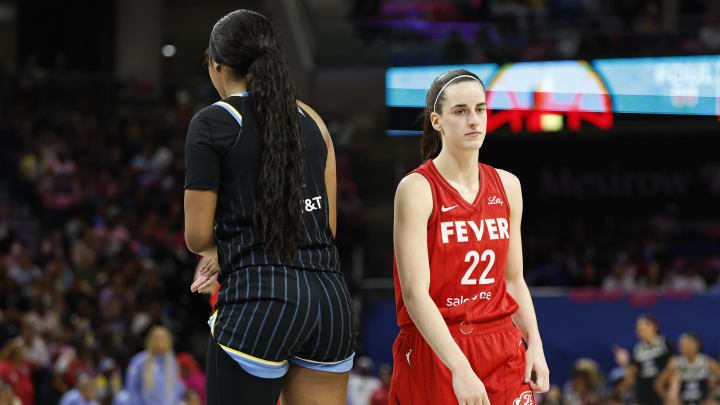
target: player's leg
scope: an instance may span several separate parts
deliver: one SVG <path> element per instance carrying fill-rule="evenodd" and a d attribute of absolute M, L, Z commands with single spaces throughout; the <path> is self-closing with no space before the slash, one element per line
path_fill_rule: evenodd
<path fill-rule="evenodd" d="M 472 357 L 477 359 L 475 365 L 488 393 L 490 404 L 525 405 L 534 405 L 535 401 L 529 385 L 524 382 L 525 368 L 525 348 L 520 331 L 513 325 L 478 337 L 474 345 L 477 355 Z"/>
<path fill-rule="evenodd" d="M 286 376 L 282 391 L 281 397 L 283 405 L 346 405 L 346 400 L 349 371 L 341 373 L 323 371 L 315 370 L 292 363 Z"/>
<path fill-rule="evenodd" d="M 347 287 L 341 274 L 325 272 L 303 272 L 303 278 L 307 279 L 310 290 L 310 301 L 309 308 L 317 314 L 316 323 L 302 336 L 303 342 L 296 347 L 290 361 L 291 365 L 287 375 L 282 395 L 283 405 L 330 404 L 346 405 L 346 401 L 349 372 L 352 368 L 355 348 L 355 331 L 353 326 L 352 305 Z"/>
<path fill-rule="evenodd" d="M 276 378 L 261 378 L 253 375 L 244 370 L 237 361 L 233 360 L 214 340 L 211 335 L 208 346 L 207 380 L 207 405 L 226 405 L 243 404 L 276 405 L 283 385 L 284 377 Z"/>
<path fill-rule="evenodd" d="M 410 404 L 417 405 L 458 404 L 452 386 L 452 376 L 449 370 L 438 358 L 417 330 L 407 333 L 401 331 L 393 346 L 393 373 L 390 391 L 390 405 Z"/>

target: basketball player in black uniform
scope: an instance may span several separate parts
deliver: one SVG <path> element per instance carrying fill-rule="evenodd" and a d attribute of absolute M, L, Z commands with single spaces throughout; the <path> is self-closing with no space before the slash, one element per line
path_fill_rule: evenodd
<path fill-rule="evenodd" d="M 716 380 L 720 379 L 720 366 L 717 361 L 700 352 L 701 344 L 699 337 L 688 332 L 680 336 L 679 344 L 680 355 L 671 359 L 667 367 L 656 381 L 655 388 L 660 397 L 664 399 L 665 405 L 708 405 L 712 403 L 710 399 L 710 381 L 714 378 Z"/>
<path fill-rule="evenodd" d="M 214 26 L 210 37 L 207 63 L 211 80 L 223 100 L 201 110 L 191 120 L 186 141 L 185 233 L 188 249 L 204 256 L 217 256 L 220 267 L 217 279 L 221 286 L 215 311 L 209 321 L 211 335 L 208 350 L 207 390 L 208 404 L 276 404 L 281 392 L 284 404 L 345 404 L 348 374 L 352 366 L 355 342 L 350 299 L 339 265 L 334 239 L 336 215 L 335 162 L 330 136 L 320 117 L 306 105 L 296 100 L 296 90 L 280 51 L 278 35 L 269 20 L 253 11 L 237 10 L 221 18 Z M 194 286 L 213 280 L 213 266 L 207 266 Z"/>
<path fill-rule="evenodd" d="M 639 341 L 634 347 L 631 356 L 631 363 L 627 369 L 625 377 L 622 383 L 621 391 L 634 386 L 635 392 L 635 403 L 641 405 L 659 405 L 663 403 L 654 390 L 654 384 L 656 379 L 665 368 L 672 354 L 671 347 L 667 340 L 659 334 L 659 327 L 655 319 L 648 315 L 642 315 L 636 322 L 636 331 Z"/>

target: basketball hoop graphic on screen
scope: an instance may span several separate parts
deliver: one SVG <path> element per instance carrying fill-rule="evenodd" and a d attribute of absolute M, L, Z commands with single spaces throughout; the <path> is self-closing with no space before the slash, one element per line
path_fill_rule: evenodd
<path fill-rule="evenodd" d="M 536 62 L 509 64 L 502 67 L 488 86 L 488 133 L 508 123 L 512 132 L 519 132 L 524 129 L 531 132 L 552 131 L 559 131 L 565 128 L 575 131 L 580 130 L 583 121 L 602 129 L 611 129 L 613 121 L 612 101 L 607 89 L 599 75 L 585 61 L 564 61 L 560 62 Z"/>

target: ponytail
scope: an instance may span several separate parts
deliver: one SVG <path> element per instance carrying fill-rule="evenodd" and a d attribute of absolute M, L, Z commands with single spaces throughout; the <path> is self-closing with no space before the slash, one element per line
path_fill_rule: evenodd
<path fill-rule="evenodd" d="M 280 43 L 276 30 L 268 19 L 255 12 L 241 9 L 230 13 L 219 20 L 214 26 L 210 37 L 209 54 L 216 62 L 228 66 L 237 77 L 246 79 L 247 87 L 261 134 L 262 149 L 260 169 L 257 181 L 258 187 L 254 215 L 254 225 L 262 231 L 266 249 L 272 254 L 293 257 L 304 239 L 303 231 L 304 227 L 301 200 L 305 197 L 301 187 L 304 182 L 304 141 L 295 85 L 280 51 Z"/>
<path fill-rule="evenodd" d="M 441 150 L 442 146 L 441 133 L 433 128 L 430 116 L 432 111 L 425 107 L 423 118 L 423 132 L 420 140 L 422 161 L 424 162 L 430 159 L 437 157 Z"/>
<path fill-rule="evenodd" d="M 261 166 L 258 178 L 259 187 L 255 210 L 255 224 L 262 229 L 267 250 L 273 253 L 295 252 L 301 243 L 300 233 L 303 226 L 301 201 L 303 197 L 301 186 L 304 178 L 304 145 L 301 127 L 301 119 L 297 104 L 296 89 L 279 49 L 267 48 L 249 67 L 247 78 L 248 90 L 251 96 L 262 137 L 262 146 Z"/>

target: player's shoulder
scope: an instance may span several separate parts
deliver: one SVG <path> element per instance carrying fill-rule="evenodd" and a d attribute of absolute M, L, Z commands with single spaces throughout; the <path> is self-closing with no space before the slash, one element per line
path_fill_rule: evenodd
<path fill-rule="evenodd" d="M 411 172 L 403 178 L 401 180 L 398 184 L 396 191 L 396 198 L 412 200 L 413 199 L 427 197 L 432 198 L 432 191 L 431 186 L 427 178 L 418 172 Z"/>
<path fill-rule="evenodd" d="M 299 100 L 296 100 L 297 104 L 300 108 L 303 111 L 309 115 L 311 119 L 315 122 L 321 133 L 324 139 L 328 142 L 330 137 L 329 132 L 324 122 L 320 116 L 315 110 L 305 103 Z"/>
<path fill-rule="evenodd" d="M 504 169 L 494 168 L 498 174 L 507 194 L 521 193 L 521 186 L 519 178 L 514 174 Z"/>
<path fill-rule="evenodd" d="M 205 119 L 209 117 L 219 117 L 221 112 L 225 111 L 225 109 L 215 103 L 203 107 L 194 114 L 193 119 Z M 226 111 L 224 115 L 229 115 Z M 225 102 L 225 99 L 220 101 Z"/>
<path fill-rule="evenodd" d="M 298 106 L 304 111 L 308 113 L 311 117 L 315 118 L 320 119 L 320 117 L 318 113 L 312 108 L 307 104 L 300 100 L 296 100 Z"/>
<path fill-rule="evenodd" d="M 215 104 L 211 104 L 201 109 L 194 114 L 190 122 L 189 128 L 190 132 L 199 132 L 210 138 L 214 138 L 222 134 L 236 134 L 238 129 L 238 125 L 242 126 L 243 117 L 237 108 L 233 107 L 233 114 L 222 106 Z"/>
<path fill-rule="evenodd" d="M 413 172 L 403 178 L 398 184 L 395 196 L 395 213 L 403 221 L 414 221 L 428 220 L 432 213 L 434 204 L 433 199 L 433 193 L 429 181 L 421 173 Z"/>

